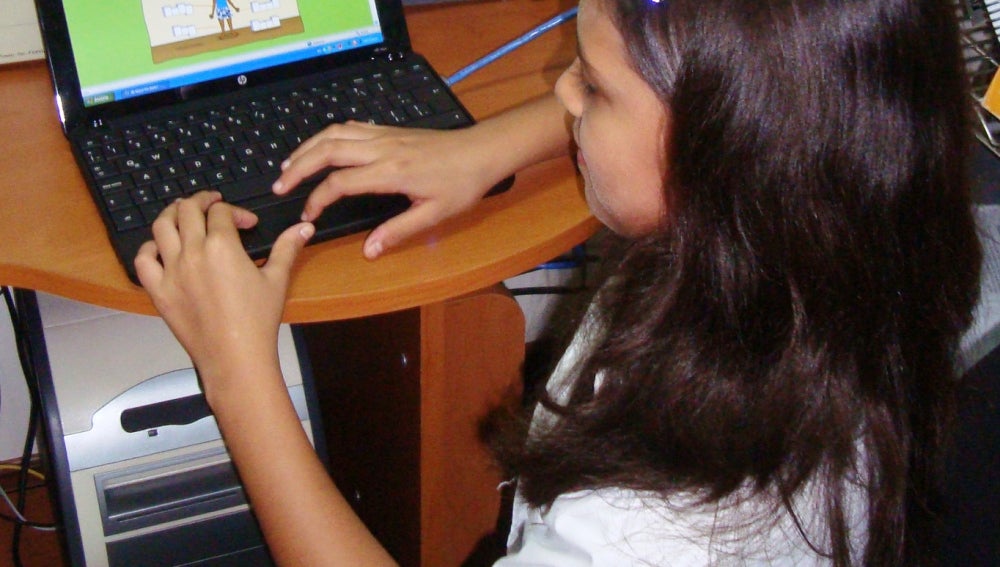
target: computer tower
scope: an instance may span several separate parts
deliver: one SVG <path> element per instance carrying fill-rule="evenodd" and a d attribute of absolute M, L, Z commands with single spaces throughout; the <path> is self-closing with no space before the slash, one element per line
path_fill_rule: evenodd
<path fill-rule="evenodd" d="M 21 292 L 19 313 L 25 318 L 37 399 L 43 421 L 45 466 L 54 481 L 54 503 L 63 527 L 65 548 L 71 565 L 93 567 L 274 565 L 200 387 L 189 358 L 160 318 L 119 312 L 40 293 Z M 279 358 L 288 389 L 305 430 L 325 463 L 326 456 L 312 376 L 298 328 L 283 324 L 279 334 Z"/>

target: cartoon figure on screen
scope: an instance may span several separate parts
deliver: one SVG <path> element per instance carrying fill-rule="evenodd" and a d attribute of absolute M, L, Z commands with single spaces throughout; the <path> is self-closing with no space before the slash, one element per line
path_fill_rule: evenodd
<path fill-rule="evenodd" d="M 231 7 L 238 12 L 241 10 L 230 0 L 215 0 L 213 4 L 212 13 L 209 15 L 210 19 L 217 16 L 221 32 L 219 39 L 224 39 L 228 37 L 234 37 L 239 34 L 233 28 Z M 229 28 L 229 33 L 226 32 L 226 24 Z"/>
<path fill-rule="evenodd" d="M 241 1 L 239 6 L 233 3 L 237 0 L 210 0 L 206 3 L 194 3 L 189 0 L 141 0 L 144 21 L 149 38 L 152 63 L 159 64 L 178 59 L 193 57 L 258 41 L 271 40 L 304 32 L 304 26 L 298 7 L 298 0 L 274 0 L 246 2 Z M 203 8 L 211 4 L 210 19 L 218 19 L 220 32 L 215 31 L 214 24 L 205 22 Z M 241 13 L 234 21 L 234 11 Z M 248 14 L 243 14 L 242 9 L 247 9 Z"/>

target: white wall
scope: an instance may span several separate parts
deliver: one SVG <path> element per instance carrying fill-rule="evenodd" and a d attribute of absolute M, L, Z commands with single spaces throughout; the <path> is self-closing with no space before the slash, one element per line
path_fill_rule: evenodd
<path fill-rule="evenodd" d="M 0 309 L 0 460 L 4 461 L 12 459 L 20 458 L 28 422 L 29 397 L 14 344 L 13 332 L 8 311 L 5 304 Z"/>
<path fill-rule="evenodd" d="M 557 294 L 517 295 L 517 290 L 532 287 L 554 287 L 579 285 L 580 279 L 579 270 L 571 269 L 542 269 L 526 273 L 504 281 L 505 285 L 515 294 L 515 298 L 525 316 L 526 330 L 525 342 L 530 343 L 543 337 L 552 330 L 550 326 L 560 324 L 551 320 L 563 298 Z"/>

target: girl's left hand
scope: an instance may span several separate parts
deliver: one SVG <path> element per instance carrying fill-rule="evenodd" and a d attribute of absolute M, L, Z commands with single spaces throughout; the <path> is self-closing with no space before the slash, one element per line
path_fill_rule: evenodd
<path fill-rule="evenodd" d="M 154 240 L 143 244 L 135 260 L 138 277 L 157 309 L 192 359 L 202 378 L 205 391 L 211 405 L 213 392 L 246 387 L 262 364 L 277 364 L 277 336 L 293 261 L 315 230 L 310 223 L 301 223 L 289 228 L 278 238 L 266 263 L 259 268 L 246 254 L 241 244 L 238 229 L 251 227 L 258 222 L 254 214 L 222 202 L 219 193 L 204 192 L 175 202 L 165 209 L 153 224 Z"/>

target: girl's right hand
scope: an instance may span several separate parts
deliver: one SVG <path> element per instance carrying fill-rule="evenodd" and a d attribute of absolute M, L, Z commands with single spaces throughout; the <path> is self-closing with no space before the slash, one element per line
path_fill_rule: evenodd
<path fill-rule="evenodd" d="M 364 245 L 364 254 L 369 260 L 417 233 L 473 207 L 505 174 L 491 171 L 487 145 L 476 139 L 474 128 L 445 131 L 381 126 L 358 122 L 332 125 L 302 144 L 282 165 L 283 172 L 273 186 L 276 194 L 287 194 L 303 180 L 327 169 L 334 168 L 313 190 L 305 203 L 302 220 L 314 221 L 324 208 L 345 196 L 367 193 L 398 193 L 407 195 L 413 204 L 409 209 L 384 223 L 371 232 Z"/>

